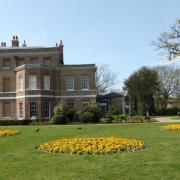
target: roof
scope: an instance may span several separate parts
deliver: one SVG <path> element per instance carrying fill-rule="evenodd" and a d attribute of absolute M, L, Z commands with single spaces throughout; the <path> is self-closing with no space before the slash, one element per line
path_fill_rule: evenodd
<path fill-rule="evenodd" d="M 123 97 L 125 96 L 120 93 L 115 92 L 111 92 L 109 93 L 99 93 L 97 96 L 98 99 L 111 98 L 116 98 Z"/>

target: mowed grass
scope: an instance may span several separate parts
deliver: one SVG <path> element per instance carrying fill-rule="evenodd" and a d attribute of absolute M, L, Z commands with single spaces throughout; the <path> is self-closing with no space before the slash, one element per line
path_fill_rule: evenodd
<path fill-rule="evenodd" d="M 50 126 L 28 126 L 0 127 L 0 129 L 14 129 L 20 131 L 19 135 L 4 137 L 0 137 L 0 180 L 44 180 L 83 179 L 100 179 L 104 180 L 113 179 L 131 179 L 136 180 L 146 179 L 155 180 L 153 179 L 173 180 L 180 179 L 180 131 L 176 131 L 160 130 L 161 126 L 168 124 L 154 124 L 104 125 L 81 125 L 81 130 L 77 129 L 80 125 Z M 95 137 L 97 136 L 116 136 L 124 138 L 131 138 L 141 140 L 147 145 L 146 149 L 140 151 L 107 155 L 82 155 L 60 154 L 56 154 L 38 151 L 35 147 L 40 144 L 50 140 L 54 140 L 62 138 L 81 137 Z M 39 128 L 40 132 L 35 132 L 35 128 Z"/>

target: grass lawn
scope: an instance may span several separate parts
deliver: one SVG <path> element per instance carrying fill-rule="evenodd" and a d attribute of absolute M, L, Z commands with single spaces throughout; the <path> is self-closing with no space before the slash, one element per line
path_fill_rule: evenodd
<path fill-rule="evenodd" d="M 180 116 L 174 116 L 176 117 L 172 117 L 172 119 L 179 120 L 180 120 Z"/>
<path fill-rule="evenodd" d="M 142 180 L 140 179 L 153 180 L 158 179 L 169 180 L 171 179 L 176 180 L 180 179 L 180 131 L 175 131 L 161 130 L 160 127 L 167 124 L 154 124 L 133 124 L 125 125 L 127 124 L 115 125 L 82 125 L 82 130 L 76 129 L 80 125 L 54 126 L 46 126 L 0 127 L 0 129 L 12 129 L 19 130 L 21 134 L 7 137 L 0 137 L 0 180 L 44 180 L 48 179 L 50 180 L 73 179 L 103 179 L 125 179 Z M 35 149 L 35 146 L 50 140 L 55 140 L 59 138 L 82 137 L 91 137 L 93 136 L 119 136 L 123 138 L 133 138 L 144 141 L 147 146 L 145 150 L 133 152 L 110 155 L 79 155 L 57 154 L 42 152 Z M 37 127 L 41 128 L 39 132 L 34 132 Z"/>

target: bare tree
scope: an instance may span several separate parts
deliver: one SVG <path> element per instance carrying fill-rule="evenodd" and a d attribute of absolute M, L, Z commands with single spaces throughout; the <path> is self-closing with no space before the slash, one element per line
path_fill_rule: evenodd
<path fill-rule="evenodd" d="M 170 66 L 160 66 L 156 68 L 156 69 L 158 73 L 160 84 L 159 90 L 157 92 L 156 96 L 157 104 L 155 105 L 159 106 L 160 110 L 163 111 L 166 109 L 168 99 L 172 96 L 176 96 L 177 93 L 180 92 L 180 69 L 176 69 Z"/>
<path fill-rule="evenodd" d="M 102 64 L 104 65 L 97 65 L 96 80 L 96 85 L 98 93 L 100 93 L 104 92 L 108 89 L 114 85 L 116 76 L 115 73 L 112 72 L 110 68 L 107 64 Z"/>
<path fill-rule="evenodd" d="M 174 24 L 170 27 L 170 31 L 169 32 L 165 32 L 161 34 L 158 40 L 153 42 L 152 44 L 155 46 L 156 46 L 156 50 L 160 50 L 162 54 L 163 58 L 163 59 L 168 60 L 174 60 L 178 58 L 180 58 L 180 19 L 178 19 L 175 24 Z"/>

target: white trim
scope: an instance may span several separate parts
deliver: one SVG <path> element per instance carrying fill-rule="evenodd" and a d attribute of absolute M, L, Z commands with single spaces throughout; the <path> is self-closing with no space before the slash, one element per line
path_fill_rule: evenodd
<path fill-rule="evenodd" d="M 14 100 L 18 98 L 15 97 L 0 97 L 0 100 Z"/>
<path fill-rule="evenodd" d="M 60 96 L 46 95 L 27 95 L 23 96 L 17 96 L 16 99 L 23 98 L 35 98 L 42 97 L 57 98 L 63 98 L 61 99 L 66 98 L 81 98 L 88 97 L 88 98 L 92 97 L 96 97 L 96 95 L 82 95 L 68 96 Z"/>
<path fill-rule="evenodd" d="M 11 92 L 5 91 L 7 92 L 0 92 L 0 94 L 7 93 L 17 93 L 15 92 Z"/>

